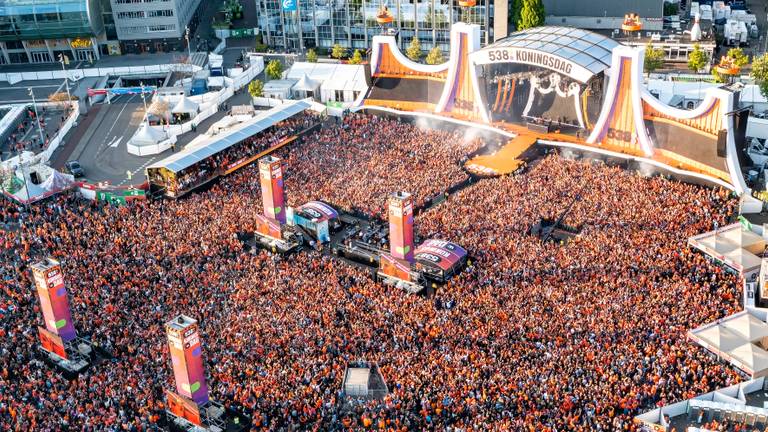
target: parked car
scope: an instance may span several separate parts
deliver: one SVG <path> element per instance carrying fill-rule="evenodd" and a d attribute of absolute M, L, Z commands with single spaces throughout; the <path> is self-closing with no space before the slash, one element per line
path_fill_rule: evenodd
<path fill-rule="evenodd" d="M 68 173 L 72 174 L 75 178 L 79 178 L 84 176 L 85 174 L 84 170 L 77 160 L 73 160 L 65 162 L 65 168 Z"/>

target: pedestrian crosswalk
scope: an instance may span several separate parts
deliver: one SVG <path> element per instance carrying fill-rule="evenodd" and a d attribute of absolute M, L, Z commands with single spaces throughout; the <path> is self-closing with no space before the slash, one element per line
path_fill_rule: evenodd
<path fill-rule="evenodd" d="M 196 53 L 192 53 L 191 58 L 190 60 L 191 64 L 201 67 L 203 67 L 207 62 L 207 53 L 201 52 L 194 52 Z"/>

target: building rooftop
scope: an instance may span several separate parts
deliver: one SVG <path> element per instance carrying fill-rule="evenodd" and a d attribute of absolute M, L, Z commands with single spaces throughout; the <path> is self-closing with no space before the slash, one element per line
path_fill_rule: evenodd
<path fill-rule="evenodd" d="M 712 21 L 706 20 L 700 20 L 701 35 L 701 39 L 697 41 L 691 41 L 690 31 L 695 23 L 690 19 L 682 19 L 677 21 L 681 29 L 666 28 L 662 31 L 648 31 L 642 30 L 632 34 L 624 34 L 620 29 L 608 30 L 598 30 L 597 32 L 611 38 L 620 43 L 628 45 L 646 45 L 649 43 L 674 43 L 689 44 L 698 43 L 704 46 L 715 44 L 715 36 Z"/>
<path fill-rule="evenodd" d="M 575 63 L 585 68 L 594 74 L 600 73 L 610 67 L 612 51 L 619 43 L 606 36 L 593 32 L 577 28 L 553 26 L 542 26 L 514 33 L 482 49 L 489 50 L 500 48 L 517 48 L 534 50 L 551 54 Z"/>

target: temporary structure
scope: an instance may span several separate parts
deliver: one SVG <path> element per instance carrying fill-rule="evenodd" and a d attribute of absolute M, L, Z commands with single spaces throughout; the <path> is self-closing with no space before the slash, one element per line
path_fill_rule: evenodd
<path fill-rule="evenodd" d="M 743 312 L 735 316 L 724 321 L 722 325 L 727 328 L 739 334 L 747 340 L 753 342 L 760 341 L 764 338 L 768 338 L 768 325 L 753 315 L 746 312 Z"/>
<path fill-rule="evenodd" d="M 743 370 L 748 373 L 754 378 L 768 375 L 768 352 L 752 343 L 746 343 L 728 352 L 732 362 L 737 365 Z"/>
<path fill-rule="evenodd" d="M 695 331 L 695 336 L 709 345 L 709 349 L 717 353 L 728 352 L 743 344 L 745 340 L 736 333 L 728 329 L 721 325 L 715 325 L 705 329 Z"/>
<path fill-rule="evenodd" d="M 332 63 L 321 63 L 295 62 L 287 74 L 288 79 L 302 80 L 305 75 L 313 82 L 320 84 L 319 92 L 313 95 L 323 103 L 330 101 L 343 102 L 353 102 L 359 94 L 365 92 L 368 88 L 363 65 L 356 65 Z"/>
<path fill-rule="evenodd" d="M 180 114 L 184 113 L 193 114 L 197 114 L 199 109 L 199 105 L 186 97 L 187 96 L 183 96 L 178 102 L 172 109 L 171 112 L 174 114 Z"/>
<path fill-rule="evenodd" d="M 320 86 L 320 83 L 312 79 L 305 73 L 304 73 L 297 83 L 293 87 L 294 94 L 301 98 L 310 97 L 315 97 L 320 95 L 317 92 Z"/>
<path fill-rule="evenodd" d="M 158 143 L 166 139 L 166 134 L 152 127 L 145 122 L 143 122 L 136 133 L 131 139 L 131 143 L 136 146 L 149 145 L 153 145 Z"/>
<path fill-rule="evenodd" d="M 60 173 L 59 171 L 53 170 L 50 176 L 44 181 L 39 185 L 44 189 L 48 191 L 60 191 L 70 187 L 74 184 L 74 177 L 71 175 Z"/>

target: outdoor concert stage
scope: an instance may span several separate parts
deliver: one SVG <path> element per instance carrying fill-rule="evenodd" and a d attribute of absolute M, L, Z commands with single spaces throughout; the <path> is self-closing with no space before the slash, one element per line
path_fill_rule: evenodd
<path fill-rule="evenodd" d="M 465 163 L 465 168 L 470 172 L 477 175 L 503 175 L 513 173 L 525 163 L 520 157 L 524 153 L 538 141 L 537 137 L 530 135 L 522 135 L 516 137 L 509 141 L 499 150 L 492 154 L 481 154 L 471 159 Z"/>
<path fill-rule="evenodd" d="M 750 191 L 742 172 L 751 163 L 744 155 L 746 127 L 749 110 L 739 109 L 741 87 L 729 85 L 706 89 L 701 103 L 692 109 L 679 109 L 668 105 L 649 92 L 644 83 L 644 48 L 624 45 L 609 37 L 577 28 L 544 26 L 517 32 L 481 48 L 479 26 L 459 22 L 451 26 L 450 59 L 441 65 L 426 65 L 410 61 L 399 49 L 395 36 L 383 35 L 373 37 L 371 60 L 371 86 L 356 108 L 431 120 L 440 119 L 491 133 L 496 132 L 512 140 L 497 154 L 477 156 L 464 165 L 467 170 L 480 175 L 493 175 L 514 172 L 521 164 L 521 154 L 535 144 L 566 148 L 576 152 L 602 154 L 598 159 L 621 158 L 640 168 L 644 174 L 667 173 L 681 180 L 723 187 L 748 196 Z"/>

